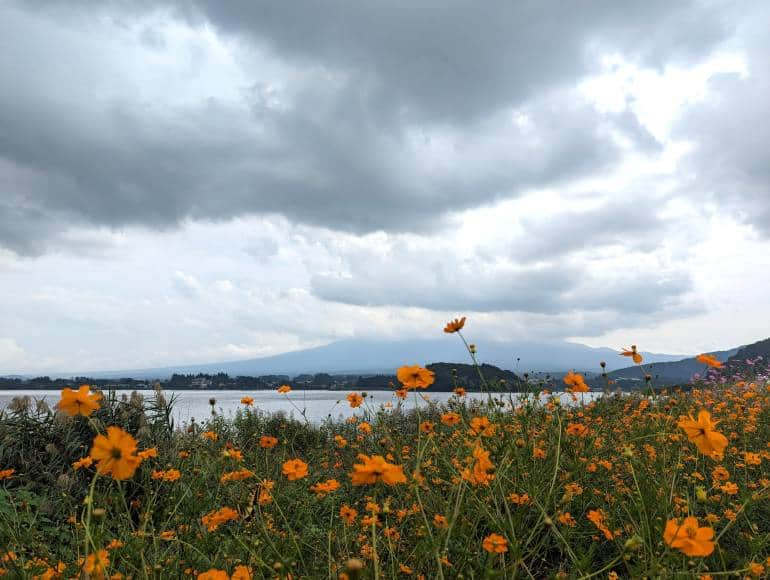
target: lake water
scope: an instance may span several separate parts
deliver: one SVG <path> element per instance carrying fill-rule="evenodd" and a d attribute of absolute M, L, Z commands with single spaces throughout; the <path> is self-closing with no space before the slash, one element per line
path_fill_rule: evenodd
<path fill-rule="evenodd" d="M 210 398 L 216 400 L 214 407 L 217 413 L 226 417 L 233 415 L 238 408 L 243 408 L 240 399 L 247 396 L 254 398 L 254 408 L 269 412 L 282 412 L 301 420 L 303 411 L 310 422 L 318 424 L 329 417 L 334 419 L 347 418 L 363 408 L 351 409 L 345 397 L 350 391 L 294 390 L 286 396 L 273 391 L 229 391 L 215 390 L 177 391 L 165 390 L 164 395 L 168 398 L 172 395 L 176 395 L 177 399 L 174 406 L 174 415 L 178 424 L 189 423 L 193 418 L 197 421 L 204 420 L 211 416 Z M 0 390 L 0 409 L 4 409 L 14 397 L 30 396 L 33 400 L 43 400 L 52 410 L 60 398 L 60 391 L 56 390 Z M 395 406 L 398 400 L 392 391 L 369 391 L 365 404 L 374 411 L 384 404 L 391 403 Z M 405 408 L 413 408 L 416 404 L 427 405 L 421 396 L 425 396 L 429 401 L 446 402 L 453 394 L 445 392 L 420 392 L 416 400 L 412 392 L 404 402 Z M 468 393 L 465 398 L 471 400 L 487 397 L 480 393 Z M 148 399 L 153 397 L 153 391 L 138 391 Z M 118 397 L 132 394 L 129 390 L 117 390 Z M 586 400 L 598 396 L 598 393 L 589 393 L 584 396 Z M 508 403 L 508 394 L 496 394 Z M 511 396 L 515 402 L 518 395 L 512 392 Z M 560 393 L 563 399 L 570 396 Z"/>

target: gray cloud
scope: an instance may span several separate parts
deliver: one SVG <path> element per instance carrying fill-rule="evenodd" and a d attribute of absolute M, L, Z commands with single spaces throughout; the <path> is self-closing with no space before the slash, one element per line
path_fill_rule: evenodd
<path fill-rule="evenodd" d="M 0 243 L 23 255 L 41 253 L 57 232 L 73 225 L 174 227 L 184 219 L 223 220 L 250 213 L 282 214 L 295 221 L 348 231 L 430 231 L 440 226 L 445 213 L 517 195 L 531 187 L 554 186 L 608 169 L 620 158 L 619 135 L 645 150 L 657 146 L 631 115 L 598 114 L 569 87 L 593 68 L 601 51 L 619 50 L 638 60 L 656 63 L 662 49 L 669 59 L 689 59 L 705 53 L 726 31 L 712 11 L 697 5 L 658 2 L 641 7 L 601 1 L 581 10 L 558 3 L 502 3 L 481 7 L 460 2 L 439 6 L 426 3 L 397 10 L 386 4 L 343 3 L 338 6 L 195 2 L 180 4 L 163 18 L 207 19 L 223 32 L 248 39 L 261 54 L 242 66 L 254 79 L 241 89 L 242 102 L 228 102 L 215 96 L 184 102 L 151 102 L 140 87 L 107 68 L 123 65 L 90 36 L 92 26 L 108 38 L 111 26 L 123 31 L 132 43 L 164 51 L 164 36 L 153 27 L 141 27 L 132 38 L 131 19 L 152 11 L 150 4 L 111 3 L 66 11 L 52 4 L 28 14 L 21 4 L 4 7 L 0 71 L 8 82 L 0 97 L 0 157 L 4 173 L 27 175 L 26 180 L 3 180 L 5 206 L 0 213 Z M 201 48 L 194 46 L 177 60 L 189 60 L 189 76 L 200 71 Z M 684 25 L 698 13 L 700 35 L 691 36 Z"/>
<path fill-rule="evenodd" d="M 770 5 L 761 2 L 752 5 L 742 21 L 739 35 L 735 41 L 735 48 L 744 51 L 747 61 L 748 75 L 722 75 L 713 81 L 709 97 L 702 103 L 690 110 L 677 125 L 677 136 L 694 142 L 695 150 L 688 160 L 687 168 L 690 176 L 689 190 L 691 198 L 697 202 L 716 201 L 720 209 L 741 220 L 755 226 L 766 235 L 770 235 L 770 125 L 766 121 L 770 96 L 770 42 L 767 33 L 767 23 L 770 18 Z"/>
<path fill-rule="evenodd" d="M 379 1 L 308 3 L 195 0 L 86 1 L 0 0 L 0 264 L 5 292 L 0 304 L 0 362 L 9 368 L 66 368 L 74 359 L 91 368 L 147 366 L 246 357 L 309 346 L 343 337 L 436 335 L 448 316 L 470 314 L 475 338 L 557 338 L 617 332 L 612 341 L 626 342 L 627 334 L 663 328 L 663 341 L 685 352 L 711 346 L 713 327 L 728 344 L 761 333 L 764 241 L 742 242 L 747 258 L 724 247 L 747 232 L 735 224 L 734 237 L 702 227 L 712 209 L 730 212 L 770 233 L 769 131 L 761 116 L 769 93 L 765 3 L 653 0 L 649 2 L 522 0 L 480 3 L 435 0 L 399 5 Z M 713 79 L 702 103 L 693 105 L 694 91 L 673 89 L 671 108 L 633 84 L 651 76 L 678 80 L 722 49 L 746 53 L 750 76 Z M 598 74 L 610 77 L 607 113 L 581 83 Z M 669 139 L 667 125 L 680 103 L 685 114 Z M 693 154 L 677 158 L 681 140 L 693 143 Z M 615 76 L 614 61 L 640 74 Z M 730 280 L 719 278 L 733 259 Z"/>
<path fill-rule="evenodd" d="M 653 185 L 645 183 L 633 186 L 622 196 L 609 200 L 591 209 L 555 212 L 546 219 L 527 216 L 523 218 L 523 233 L 510 246 L 509 251 L 518 261 L 527 262 L 557 259 L 561 256 L 590 248 L 600 248 L 608 246 L 622 247 L 626 252 L 639 251 L 652 251 L 660 245 L 663 231 L 670 235 L 677 222 L 674 218 L 662 216 L 660 212 L 666 201 L 666 195 L 652 195 Z"/>
<path fill-rule="evenodd" d="M 696 58 L 706 52 L 726 33 L 726 24 L 717 8 L 695 1 L 673 3 L 660 0 L 640 3 L 603 0 L 568 4 L 557 0 L 474 3 L 466 0 L 428 1 L 398 6 L 389 1 L 361 2 L 343 0 L 307 5 L 271 2 L 194 0 L 182 4 L 197 8 L 201 16 L 228 32 L 232 31 L 272 46 L 278 53 L 303 62 L 312 61 L 323 67 L 343 70 L 370 88 L 375 107 L 406 119 L 437 119 L 452 123 L 468 117 L 482 116 L 513 103 L 522 103 L 552 88 L 570 83 L 593 69 L 598 52 L 621 51 L 634 60 L 654 64 Z"/>
<path fill-rule="evenodd" d="M 694 310 L 684 307 L 684 299 L 693 289 L 689 272 L 666 272 L 657 264 L 644 266 L 631 257 L 626 266 L 607 271 L 587 268 L 584 259 L 557 259 L 534 265 L 520 265 L 501 254 L 488 261 L 476 254 L 466 255 L 440 243 L 418 247 L 396 239 L 380 248 L 361 246 L 335 248 L 341 263 L 336 270 L 312 275 L 310 280 L 312 292 L 321 299 L 361 306 L 413 306 L 436 310 L 454 310 L 484 312 L 506 311 L 545 315 L 586 311 L 616 311 L 630 317 L 685 309 L 691 312 L 701 310 L 697 304 Z"/>

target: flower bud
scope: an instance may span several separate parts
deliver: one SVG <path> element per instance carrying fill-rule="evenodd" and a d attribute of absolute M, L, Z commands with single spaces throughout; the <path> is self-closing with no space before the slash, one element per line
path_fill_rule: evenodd
<path fill-rule="evenodd" d="M 627 540 L 624 545 L 624 549 L 628 551 L 635 551 L 642 547 L 644 542 L 640 536 L 635 534 Z"/>

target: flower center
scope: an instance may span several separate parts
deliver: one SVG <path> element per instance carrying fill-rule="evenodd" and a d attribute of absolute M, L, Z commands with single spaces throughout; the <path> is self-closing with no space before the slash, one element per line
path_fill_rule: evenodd
<path fill-rule="evenodd" d="M 122 451 L 118 448 L 113 448 L 111 451 L 111 455 L 114 459 L 118 460 L 122 458 Z"/>

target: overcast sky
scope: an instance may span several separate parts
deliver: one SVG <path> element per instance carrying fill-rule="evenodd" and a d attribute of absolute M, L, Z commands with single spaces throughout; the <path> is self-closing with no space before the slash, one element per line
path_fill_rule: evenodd
<path fill-rule="evenodd" d="M 770 3 L 763 1 L 431 1 L 333 0 L 313 3 L 204 0 L 69 2 L 0 0 L 0 373 L 133 368 L 239 359 L 278 353 L 352 337 L 438 337 L 447 319 L 467 314 L 467 334 L 475 340 L 566 339 L 616 348 L 635 342 L 644 350 L 684 354 L 736 346 L 770 336 L 770 34 Z"/>

